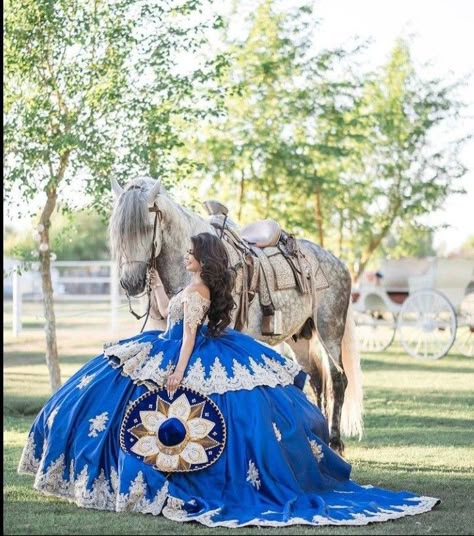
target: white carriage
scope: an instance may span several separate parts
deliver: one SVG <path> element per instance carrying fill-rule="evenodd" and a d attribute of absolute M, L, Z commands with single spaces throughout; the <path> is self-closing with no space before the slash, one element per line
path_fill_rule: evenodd
<path fill-rule="evenodd" d="M 382 351 L 389 347 L 397 333 L 401 344 L 407 353 L 414 357 L 428 359 L 438 359 L 446 355 L 454 344 L 454 351 L 467 356 L 474 356 L 474 259 L 450 258 L 404 258 L 397 260 L 385 260 L 377 272 L 363 275 L 360 285 L 353 293 L 353 307 L 355 312 L 359 344 L 363 352 Z"/>

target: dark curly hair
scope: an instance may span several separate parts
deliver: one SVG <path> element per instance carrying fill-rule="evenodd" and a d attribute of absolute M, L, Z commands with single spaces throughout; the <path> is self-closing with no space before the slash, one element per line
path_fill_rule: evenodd
<path fill-rule="evenodd" d="M 203 281 L 208 287 L 210 291 L 211 304 L 208 313 L 208 331 L 209 335 L 216 337 L 222 334 L 223 330 L 232 322 L 231 313 L 235 306 L 232 294 L 235 273 L 229 266 L 229 259 L 225 247 L 217 236 L 207 232 L 203 232 L 191 237 L 193 249 L 193 256 L 201 263 L 201 277 Z"/>

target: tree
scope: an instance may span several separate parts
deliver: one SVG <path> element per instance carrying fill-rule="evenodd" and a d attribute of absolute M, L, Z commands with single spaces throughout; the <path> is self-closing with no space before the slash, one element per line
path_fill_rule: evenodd
<path fill-rule="evenodd" d="M 345 240 L 346 250 L 354 253 L 351 259 L 355 278 L 360 275 L 376 250 L 381 247 L 390 234 L 408 237 L 410 230 L 424 228 L 424 234 L 429 233 L 429 228 L 421 224 L 420 217 L 439 208 L 450 194 L 459 191 L 455 182 L 467 172 L 458 157 L 464 139 L 452 135 L 447 139 L 443 131 L 459 114 L 462 105 L 453 97 L 457 84 L 447 85 L 438 79 L 424 79 L 414 68 L 407 43 L 400 39 L 394 47 L 389 61 L 374 77 L 365 84 L 362 111 L 369 120 L 367 125 L 366 142 L 358 147 L 357 157 L 341 178 L 348 192 L 345 228 L 352 230 Z"/>
<path fill-rule="evenodd" d="M 108 243 L 107 225 L 103 218 L 96 212 L 92 210 L 82 210 L 77 212 L 54 213 L 51 218 L 50 246 L 52 259 L 59 260 L 105 260 L 110 258 Z M 22 232 L 7 229 L 4 245 L 4 254 L 27 261 L 36 261 L 39 255 L 37 239 L 41 236 L 34 230 L 35 225 L 33 220 L 30 228 Z"/>
<path fill-rule="evenodd" d="M 103 212 L 107 204 L 110 173 L 126 175 L 153 170 L 164 173 L 171 168 L 170 156 L 179 142 L 179 115 L 174 111 L 184 108 L 189 118 L 195 98 L 192 81 L 204 84 L 213 72 L 197 66 L 188 76 L 173 72 L 177 52 L 194 51 L 200 42 L 196 37 L 199 29 L 215 23 L 215 18 L 190 26 L 187 17 L 200 9 L 200 1 L 186 0 L 171 8 L 166 1 L 94 0 L 26 0 L 18 3 L 10 0 L 5 3 L 5 94 L 4 99 L 5 121 L 5 194 L 10 203 L 18 195 L 29 202 L 41 195 L 44 203 L 37 229 L 42 238 L 39 247 L 46 329 L 46 356 L 53 392 L 61 383 L 56 342 L 56 332 L 50 266 L 50 237 L 51 217 L 60 197 L 64 200 L 63 209 L 88 201 Z M 76 196 L 67 196 L 72 189 Z M 218 59 L 211 67 L 220 65 Z"/>
<path fill-rule="evenodd" d="M 270 217 L 278 219 L 289 230 L 316 237 L 323 245 L 325 232 L 324 220 L 332 214 L 333 206 L 324 207 L 326 197 L 338 198 L 339 176 L 345 158 L 350 158 L 351 143 L 359 136 L 357 114 L 351 113 L 356 99 L 358 82 L 348 69 L 341 69 L 345 59 L 353 54 L 339 49 L 313 52 L 310 47 L 318 26 L 309 3 L 281 11 L 272 0 L 263 0 L 252 12 L 247 23 L 249 29 L 244 41 L 235 41 L 224 35 L 228 55 L 232 58 L 226 80 L 228 90 L 225 102 L 225 115 L 215 120 L 193 140 L 194 158 L 202 160 L 201 180 L 203 190 L 228 204 L 232 215 L 241 221 Z"/>

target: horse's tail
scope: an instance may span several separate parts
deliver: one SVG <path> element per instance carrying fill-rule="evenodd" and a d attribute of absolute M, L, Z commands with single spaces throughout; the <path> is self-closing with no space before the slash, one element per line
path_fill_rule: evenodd
<path fill-rule="evenodd" d="M 341 345 L 342 357 L 342 363 L 348 382 L 345 393 L 341 416 L 341 433 L 346 436 L 359 436 L 360 441 L 363 431 L 363 402 L 362 375 L 359 352 L 355 332 L 356 328 L 354 318 L 352 304 L 350 299 L 346 317 L 345 329 Z"/>

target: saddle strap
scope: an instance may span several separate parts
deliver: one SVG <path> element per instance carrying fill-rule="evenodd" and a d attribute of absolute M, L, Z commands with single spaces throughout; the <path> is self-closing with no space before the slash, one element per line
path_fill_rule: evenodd
<path fill-rule="evenodd" d="M 240 294 L 237 306 L 237 310 L 235 320 L 234 329 L 241 331 L 248 321 L 248 313 L 250 304 L 249 293 L 249 268 L 246 262 L 246 257 L 249 253 L 247 248 L 241 242 L 231 230 L 225 227 L 223 231 L 221 239 L 225 246 L 233 250 L 238 255 L 239 260 L 233 268 L 236 269 L 240 268 L 242 271 L 242 278 L 241 288 L 236 290 L 237 294 Z"/>
<path fill-rule="evenodd" d="M 268 259 L 262 249 L 253 246 L 252 250 L 259 260 L 259 274 L 262 273 L 264 284 L 259 286 L 259 297 L 260 303 L 264 311 L 264 314 L 271 314 L 275 309 L 271 296 L 271 290 L 275 289 L 274 275 Z"/>

